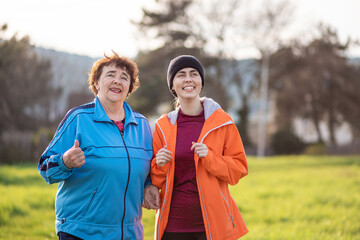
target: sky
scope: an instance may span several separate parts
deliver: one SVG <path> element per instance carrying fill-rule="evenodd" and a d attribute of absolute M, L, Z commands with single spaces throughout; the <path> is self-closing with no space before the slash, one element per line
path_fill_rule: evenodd
<path fill-rule="evenodd" d="M 66 52 L 93 57 L 100 57 L 113 50 L 123 56 L 135 57 L 140 45 L 135 37 L 136 27 L 130 23 L 130 20 L 141 20 L 142 13 L 141 6 L 151 7 L 153 0 L 132 0 L 128 1 L 112 0 L 0 0 L 0 25 L 7 23 L 8 29 L 5 36 L 10 37 L 16 33 L 20 37 L 28 35 L 34 45 Z M 301 37 L 310 27 L 321 21 L 332 26 L 338 31 L 340 39 L 344 41 L 348 37 L 355 39 L 360 39 L 360 0 L 290 0 L 296 8 L 294 16 L 295 20 L 291 31 L 293 35 Z M 360 57 L 360 47 L 352 48 L 349 55 L 353 57 Z M 245 51 L 243 56 L 238 56 L 239 59 L 250 57 L 255 53 L 251 50 Z"/>

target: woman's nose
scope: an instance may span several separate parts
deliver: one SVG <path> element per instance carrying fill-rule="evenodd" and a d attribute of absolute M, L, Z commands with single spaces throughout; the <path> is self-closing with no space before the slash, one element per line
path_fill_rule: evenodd
<path fill-rule="evenodd" d="M 185 82 L 187 82 L 191 81 L 191 76 L 190 75 L 186 75 L 185 80 Z"/>
<path fill-rule="evenodd" d="M 115 77 L 113 82 L 116 84 L 120 84 L 121 80 L 120 77 Z"/>

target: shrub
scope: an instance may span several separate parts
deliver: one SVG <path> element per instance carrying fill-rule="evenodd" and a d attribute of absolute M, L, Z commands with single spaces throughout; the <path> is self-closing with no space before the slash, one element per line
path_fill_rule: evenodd
<path fill-rule="evenodd" d="M 312 143 L 307 146 L 304 152 L 304 154 L 309 155 L 323 155 L 327 154 L 327 149 L 325 144 L 323 143 Z"/>
<path fill-rule="evenodd" d="M 34 159 L 37 160 L 41 157 L 40 156 L 44 151 L 52 139 L 54 135 L 55 130 L 51 128 L 39 128 L 35 133 L 34 135 L 32 145 L 33 143 L 33 152 L 32 154 Z"/>
<path fill-rule="evenodd" d="M 0 140 L 0 164 L 14 164 L 28 162 L 36 162 L 51 140 L 55 130 L 48 128 L 39 128 L 36 132 L 24 131 L 7 131 L 2 133 Z"/>
<path fill-rule="evenodd" d="M 278 155 L 293 154 L 299 154 L 304 150 L 305 146 L 305 145 L 292 131 L 288 130 L 280 130 L 278 131 L 272 135 L 271 140 L 271 147 L 274 153 L 274 154 Z"/>
<path fill-rule="evenodd" d="M 11 131 L 7 131 L 2 133 L 1 137 L 0 146 L 0 163 L 7 164 L 11 164 L 20 163 L 28 161 L 31 157 L 32 149 L 32 143 L 33 133 L 29 132 Z"/>

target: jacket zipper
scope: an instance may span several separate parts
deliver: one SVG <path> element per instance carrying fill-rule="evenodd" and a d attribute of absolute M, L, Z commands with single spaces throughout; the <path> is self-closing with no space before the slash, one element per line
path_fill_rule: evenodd
<path fill-rule="evenodd" d="M 123 134 L 124 134 L 123 132 L 119 130 L 120 133 L 126 150 L 127 154 L 129 168 L 128 169 L 128 177 L 126 186 L 124 196 L 124 207 L 123 216 L 121 224 L 121 239 L 125 238 L 124 237 L 124 228 L 123 230 L 125 216 L 126 210 L 126 197 L 129 184 L 130 178 L 131 166 L 129 153 L 126 145 L 125 142 Z"/>
<path fill-rule="evenodd" d="M 167 146 L 167 144 L 164 132 L 163 131 L 158 122 L 156 122 L 156 124 L 159 128 L 163 136 L 164 142 L 165 142 L 165 146 Z"/>
<path fill-rule="evenodd" d="M 202 192 L 202 190 L 200 180 L 197 173 L 197 168 L 196 170 L 196 174 L 199 186 L 200 193 L 201 197 L 202 205 L 204 209 L 205 214 L 206 222 L 208 226 L 208 231 L 210 238 L 210 240 L 212 239 L 210 225 L 209 226 L 209 221 L 207 215 L 207 213 Z M 221 127 L 232 124 L 234 123 L 231 121 L 229 121 L 221 125 L 211 129 L 204 135 L 200 142 L 201 143 L 203 143 L 204 140 L 207 135 L 211 132 Z M 232 216 L 231 217 L 232 219 Z"/>
<path fill-rule="evenodd" d="M 204 199 L 203 197 L 202 190 L 200 182 L 200 180 L 197 173 L 196 172 L 197 181 L 198 179 L 200 193 L 201 197 L 200 200 L 201 198 L 202 205 L 204 209 L 205 214 L 206 222 L 208 226 L 208 230 L 210 238 L 210 240 L 212 239 L 210 225 L 209 226 L 209 221 L 207 215 L 207 213 L 204 201 L 203 199 Z"/>
<path fill-rule="evenodd" d="M 164 206 L 166 199 L 167 195 L 168 181 L 168 176 L 170 168 L 170 165 L 167 172 L 166 181 L 165 193 L 164 198 L 162 206 Z M 159 215 L 158 226 L 158 230 L 157 239 L 159 239 L 160 233 L 160 224 L 163 212 L 163 209 L 165 208 L 162 208 Z"/>
<path fill-rule="evenodd" d="M 164 206 L 166 199 L 167 195 L 168 181 L 168 176 L 170 168 L 170 165 L 167 172 L 166 178 L 165 193 L 163 202 L 162 206 Z M 160 233 L 160 224 L 163 212 L 163 209 L 165 208 L 162 208 L 159 214 L 158 225 L 157 229 L 158 227 L 157 233 L 158 231 L 157 238 L 158 239 L 159 239 Z M 162 129 L 158 123 L 157 121 L 156 123 L 158 126 L 163 136 L 164 142 L 165 142 L 165 146 L 167 146 L 167 144 L 166 140 L 165 135 Z"/>

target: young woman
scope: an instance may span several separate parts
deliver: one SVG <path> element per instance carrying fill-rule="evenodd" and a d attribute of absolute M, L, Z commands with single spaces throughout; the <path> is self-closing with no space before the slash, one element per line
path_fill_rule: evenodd
<path fill-rule="evenodd" d="M 228 189 L 228 184 L 234 185 L 248 173 L 247 160 L 239 133 L 232 119 L 216 102 L 209 98 L 201 98 L 200 93 L 204 85 L 204 71 L 202 65 L 194 56 L 182 55 L 172 60 L 169 64 L 167 78 L 169 89 L 174 96 L 178 98 L 179 106 L 173 111 L 164 115 L 156 121 L 153 143 L 155 157 L 152 161 L 151 168 L 151 175 L 152 183 L 160 189 L 161 206 L 157 213 L 155 235 L 155 240 L 184 239 L 201 239 L 224 240 L 237 239 L 248 232 L 236 203 L 231 196 Z"/>

